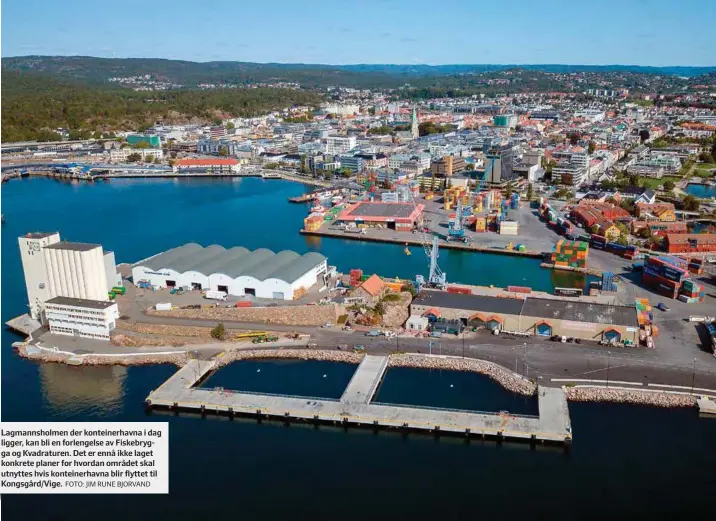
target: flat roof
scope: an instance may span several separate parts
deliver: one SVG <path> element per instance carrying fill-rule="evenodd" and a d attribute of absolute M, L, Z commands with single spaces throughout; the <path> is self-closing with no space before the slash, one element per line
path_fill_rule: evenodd
<path fill-rule="evenodd" d="M 54 235 L 59 232 L 31 232 L 22 236 L 22 238 L 40 239 L 48 237 Z"/>
<path fill-rule="evenodd" d="M 522 315 L 543 318 L 603 324 L 607 325 L 612 324 L 633 327 L 638 327 L 636 308 L 632 306 L 622 306 L 575 301 L 568 301 L 552 299 L 527 298 L 522 310 Z"/>
<path fill-rule="evenodd" d="M 343 211 L 337 220 L 354 220 L 358 219 L 365 220 L 385 221 L 391 219 L 408 219 L 415 220 L 423 210 L 424 205 L 420 204 L 407 203 L 369 202 L 359 202 Z"/>
<path fill-rule="evenodd" d="M 521 313 L 524 303 L 524 299 L 496 297 L 481 295 L 453 293 L 438 291 L 433 291 L 425 290 L 416 296 L 412 304 L 430 307 L 437 307 L 475 311 L 518 315 Z"/>
<path fill-rule="evenodd" d="M 89 251 L 102 246 L 98 244 L 87 243 L 73 242 L 59 242 L 54 244 L 46 246 L 45 249 L 73 250 L 71 251 Z"/>
<path fill-rule="evenodd" d="M 94 309 L 105 309 L 110 307 L 115 304 L 115 302 L 109 301 L 101 301 L 86 299 L 59 296 L 45 302 L 48 304 L 52 304 L 78 307 Z"/>

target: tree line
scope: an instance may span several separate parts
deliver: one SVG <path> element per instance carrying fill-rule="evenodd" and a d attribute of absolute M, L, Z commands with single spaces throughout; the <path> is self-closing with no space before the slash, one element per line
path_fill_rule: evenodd
<path fill-rule="evenodd" d="M 215 123 L 226 117 L 250 117 L 296 105 L 316 106 L 323 98 L 317 93 L 305 90 L 273 88 L 202 90 L 204 91 L 180 90 L 152 92 L 136 92 L 120 88 L 109 88 L 58 80 L 44 76 L 2 70 L 2 141 L 59 140 L 58 128 L 69 128 L 72 137 L 85 138 L 108 134 L 118 130 L 144 130 L 158 122 L 171 124 L 193 121 L 201 123 Z"/>

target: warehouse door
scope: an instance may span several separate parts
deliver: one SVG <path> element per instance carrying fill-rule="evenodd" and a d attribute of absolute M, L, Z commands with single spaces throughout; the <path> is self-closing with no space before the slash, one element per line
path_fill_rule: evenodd
<path fill-rule="evenodd" d="M 486 325 L 487 329 L 492 330 L 496 330 L 501 328 L 501 323 L 497 320 L 492 320 L 488 321 Z"/>
<path fill-rule="evenodd" d="M 217 288 L 218 291 L 224 292 L 228 294 L 229 293 L 228 286 L 224 285 L 218 285 Z"/>
<path fill-rule="evenodd" d="M 172 280 L 167 280 L 166 282 L 166 286 L 170 288 L 174 288 L 176 285 L 176 281 Z"/>
<path fill-rule="evenodd" d="M 247 295 L 256 296 L 256 290 L 253 288 L 245 288 L 245 289 L 244 293 Z"/>
<path fill-rule="evenodd" d="M 202 287 L 201 283 L 196 283 L 192 282 L 191 285 L 193 290 L 202 290 Z"/>
<path fill-rule="evenodd" d="M 396 225 L 395 221 L 388 221 L 387 220 L 386 225 L 387 228 L 392 230 L 396 230 Z"/>
<path fill-rule="evenodd" d="M 284 294 L 283 292 L 273 292 L 272 294 L 272 298 L 275 299 L 279 299 L 283 300 L 285 299 Z"/>
<path fill-rule="evenodd" d="M 547 337 L 551 337 L 552 335 L 552 328 L 549 324 L 545 323 L 544 323 L 537 325 L 536 330 L 537 335 Z"/>

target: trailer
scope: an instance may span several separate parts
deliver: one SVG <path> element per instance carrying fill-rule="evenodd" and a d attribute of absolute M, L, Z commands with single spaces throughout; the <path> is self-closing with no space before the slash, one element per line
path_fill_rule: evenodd
<path fill-rule="evenodd" d="M 204 298 L 212 300 L 216 300 L 225 301 L 227 300 L 227 293 L 223 291 L 220 291 L 208 290 L 203 294 Z"/>

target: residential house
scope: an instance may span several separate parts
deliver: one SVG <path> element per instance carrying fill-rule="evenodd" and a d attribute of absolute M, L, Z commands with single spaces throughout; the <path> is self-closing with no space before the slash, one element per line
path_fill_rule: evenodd
<path fill-rule="evenodd" d="M 378 277 L 375 273 L 354 290 L 351 297 L 361 298 L 364 304 L 372 306 L 376 304 L 387 290 L 387 287 L 379 276 Z"/>
<path fill-rule="evenodd" d="M 671 203 L 660 202 L 651 204 L 641 203 L 636 204 L 636 216 L 643 219 L 653 219 L 668 222 L 676 221 L 675 206 Z"/>

